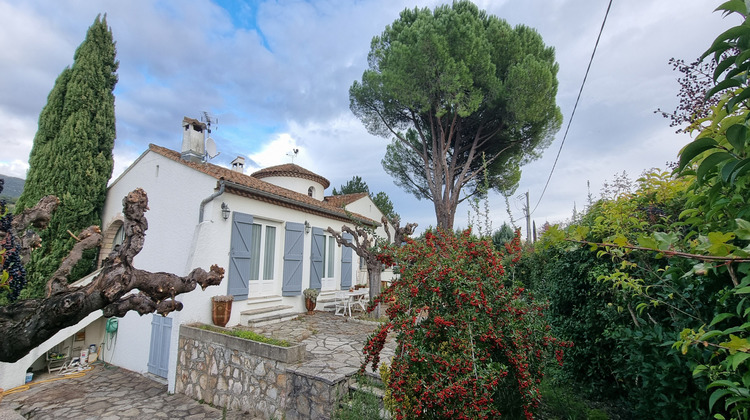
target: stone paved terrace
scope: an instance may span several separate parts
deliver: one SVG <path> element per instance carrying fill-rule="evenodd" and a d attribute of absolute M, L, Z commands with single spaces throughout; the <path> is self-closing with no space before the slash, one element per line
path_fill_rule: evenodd
<path fill-rule="evenodd" d="M 105 419 L 109 420 L 159 418 L 171 418 L 197 420 L 222 418 L 222 410 L 195 401 L 183 395 L 168 395 L 165 385 L 124 369 L 105 369 L 101 364 L 82 377 L 33 385 L 29 390 L 7 395 L 0 403 L 0 419 L 26 418 L 40 420 Z M 333 315 L 328 312 L 315 312 L 315 315 L 301 315 L 293 320 L 252 329 L 257 332 L 265 335 L 306 344 L 307 358 L 295 367 L 297 371 L 308 376 L 319 377 L 331 380 L 356 373 L 363 359 L 362 350 L 365 341 L 378 324 Z M 380 360 L 389 361 L 393 354 L 394 340 L 390 337 Z M 242 413 L 228 411 L 226 419 L 251 419 Z M 49 379 L 49 376 L 42 376 L 40 380 Z"/>
<path fill-rule="evenodd" d="M 165 385 L 131 371 L 114 367 L 106 368 L 101 363 L 83 377 L 71 378 L 31 386 L 29 390 L 5 396 L 0 404 L 1 419 L 73 420 L 169 419 L 209 420 L 222 418 L 222 410 L 199 403 L 183 395 L 169 395 Z M 243 419 L 240 413 L 229 413 L 228 419 Z M 59 376 L 42 375 L 41 381 Z"/>
<path fill-rule="evenodd" d="M 302 343 L 306 345 L 307 355 L 304 361 L 295 368 L 296 372 L 333 381 L 342 376 L 350 376 L 358 370 L 364 360 L 362 350 L 367 339 L 379 324 L 373 322 L 361 321 L 355 318 L 337 316 L 330 312 L 322 312 L 316 311 L 314 315 L 301 315 L 295 319 L 281 323 L 251 328 L 256 332 L 266 336 Z M 395 341 L 390 334 L 386 345 L 381 354 L 381 361 L 388 363 L 394 354 Z"/>

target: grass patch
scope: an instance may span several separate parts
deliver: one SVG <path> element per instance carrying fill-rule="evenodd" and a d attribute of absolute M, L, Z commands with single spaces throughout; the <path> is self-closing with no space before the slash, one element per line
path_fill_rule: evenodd
<path fill-rule="evenodd" d="M 337 420 L 368 420 L 383 419 L 381 411 L 381 399 L 366 389 L 373 389 L 375 383 L 365 376 L 361 375 L 355 379 L 365 390 L 355 390 L 343 397 L 338 407 L 333 414 L 332 419 Z"/>
<path fill-rule="evenodd" d="M 605 411 L 596 408 L 592 408 L 588 402 L 572 390 L 565 385 L 549 379 L 544 379 L 540 387 L 542 398 L 541 409 L 538 417 L 543 419 L 570 420 L 610 420 L 611 418 Z"/>
<path fill-rule="evenodd" d="M 231 329 L 233 330 L 224 329 L 204 324 L 196 327 L 205 330 L 215 332 L 240 338 L 277 346 L 282 347 L 291 347 L 291 345 L 288 341 L 267 337 L 249 330 L 241 330 Z"/>

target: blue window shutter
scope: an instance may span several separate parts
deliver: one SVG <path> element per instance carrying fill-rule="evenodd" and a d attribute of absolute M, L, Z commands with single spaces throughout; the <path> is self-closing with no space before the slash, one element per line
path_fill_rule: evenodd
<path fill-rule="evenodd" d="M 311 264 L 310 279 L 310 288 L 321 290 L 321 281 L 323 270 L 323 251 L 325 244 L 325 235 L 323 229 L 313 227 L 312 230 Z"/>
<path fill-rule="evenodd" d="M 248 295 L 248 283 L 250 275 L 251 261 L 251 248 L 253 216 L 237 212 L 233 212 L 232 227 L 230 242 L 230 261 L 228 273 L 228 294 L 234 296 L 235 299 L 246 299 Z"/>
<path fill-rule="evenodd" d="M 304 224 L 288 222 L 286 224 L 284 247 L 283 278 L 282 285 L 282 296 L 297 296 L 301 295 L 302 287 L 303 256 L 304 246 Z"/>
<path fill-rule="evenodd" d="M 342 246 L 341 269 L 341 289 L 344 290 L 350 288 L 352 285 L 352 249 L 347 246 Z M 345 232 L 342 236 L 345 241 L 351 243 L 353 238 L 351 234 Z"/>
<path fill-rule="evenodd" d="M 153 314 L 149 359 L 147 366 L 149 372 L 161 377 L 166 378 L 168 373 L 169 352 L 171 336 L 172 318 L 162 316 L 157 314 Z"/>

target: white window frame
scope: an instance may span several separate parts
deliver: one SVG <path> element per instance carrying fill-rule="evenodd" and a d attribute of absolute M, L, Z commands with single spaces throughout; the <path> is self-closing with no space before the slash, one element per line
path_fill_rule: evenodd
<path fill-rule="evenodd" d="M 252 263 L 250 271 L 248 281 L 268 281 L 277 279 L 278 265 L 276 261 L 279 250 L 279 225 L 255 218 L 253 221 L 253 242 L 255 242 L 256 228 L 260 233 L 258 243 L 253 243 L 251 249 L 251 259 Z M 269 273 L 266 266 L 266 258 L 270 249 L 273 254 L 270 261 L 273 266 Z M 273 229 L 273 244 L 268 244 L 268 235 L 269 229 Z"/>
<path fill-rule="evenodd" d="M 323 252 L 323 269 L 322 278 L 330 279 L 335 277 L 336 267 L 336 247 L 337 249 L 335 238 L 329 235 L 325 235 L 324 247 Z"/>

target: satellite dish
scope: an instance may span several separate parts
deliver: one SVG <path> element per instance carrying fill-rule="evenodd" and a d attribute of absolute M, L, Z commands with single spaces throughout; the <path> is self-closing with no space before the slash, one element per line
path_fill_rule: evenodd
<path fill-rule="evenodd" d="M 217 156 L 218 155 L 215 142 L 211 137 L 208 137 L 206 141 L 206 152 L 209 158 L 213 158 Z"/>

